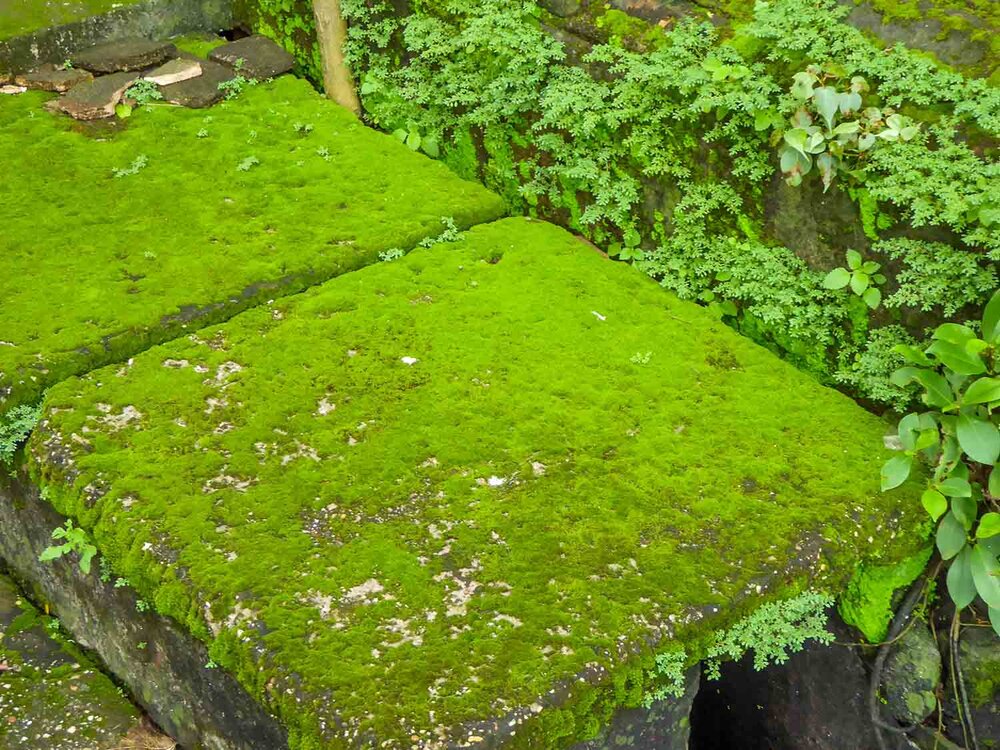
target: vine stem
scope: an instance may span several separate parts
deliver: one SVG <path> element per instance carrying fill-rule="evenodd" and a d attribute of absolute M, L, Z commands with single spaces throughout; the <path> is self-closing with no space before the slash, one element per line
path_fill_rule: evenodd
<path fill-rule="evenodd" d="M 961 667 L 960 646 L 961 614 L 957 607 L 952 619 L 950 631 L 950 644 L 949 648 L 952 682 L 965 744 L 972 750 L 979 750 L 974 724 L 971 715 L 965 683 Z"/>

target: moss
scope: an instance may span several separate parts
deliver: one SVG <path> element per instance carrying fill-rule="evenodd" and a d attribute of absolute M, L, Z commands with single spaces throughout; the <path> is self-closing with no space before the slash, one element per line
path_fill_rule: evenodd
<path fill-rule="evenodd" d="M 839 591 L 879 534 L 886 561 L 913 555 L 921 512 L 913 492 L 878 493 L 884 423 L 732 332 L 701 309 L 676 300 L 634 269 L 609 261 L 552 224 L 514 219 L 475 228 L 465 238 L 353 273 L 138 356 L 128 368 L 103 370 L 50 389 L 45 419 L 31 441 L 31 470 L 59 510 L 74 517 L 142 597 L 210 642 L 211 657 L 232 672 L 291 729 L 293 747 L 419 747 L 518 730 L 507 746 L 559 748 L 596 730 L 618 706 L 638 704 L 654 660 L 650 641 L 692 643 L 770 600 L 811 585 Z M 548 693 L 568 679 L 567 695 Z"/>
<path fill-rule="evenodd" d="M 170 41 L 180 50 L 197 56 L 201 58 L 208 58 L 210 52 L 216 48 L 227 43 L 226 39 L 213 34 L 190 34 L 179 37 L 172 38 Z"/>
<path fill-rule="evenodd" d="M 0 195 L 4 207 L 4 265 L 0 290 L 0 415 L 20 403 L 32 403 L 46 387 L 68 376 L 129 357 L 150 345 L 231 315 L 258 302 L 292 292 L 378 259 L 378 253 L 395 247 L 407 249 L 440 230 L 442 216 L 453 217 L 461 228 L 504 215 L 502 201 L 477 185 L 457 179 L 446 167 L 411 152 L 392 138 L 367 129 L 346 112 L 323 99 L 304 82 L 288 77 L 249 89 L 238 99 L 206 112 L 162 107 L 137 112 L 126 124 L 103 124 L 91 130 L 40 110 L 48 95 L 30 93 L 0 101 L 0 162 L 6 167 Z M 117 178 L 112 171 L 136 164 L 141 156 L 147 166 Z M 237 167 L 251 156 L 260 162 L 245 172 Z M 312 133 L 297 132 L 296 124 L 314 125 Z"/>
<path fill-rule="evenodd" d="M 52 26 L 67 24 L 93 16 L 102 14 L 123 6 L 140 2 L 139 0 L 0 0 L 0 40 L 28 34 Z"/>
<path fill-rule="evenodd" d="M 887 564 L 875 562 L 861 565 L 853 576 L 839 605 L 839 610 L 844 621 L 860 630 L 871 643 L 880 643 L 885 637 L 893 615 L 894 595 L 899 589 L 909 586 L 922 572 L 934 548 L 928 547 L 909 559 Z"/>

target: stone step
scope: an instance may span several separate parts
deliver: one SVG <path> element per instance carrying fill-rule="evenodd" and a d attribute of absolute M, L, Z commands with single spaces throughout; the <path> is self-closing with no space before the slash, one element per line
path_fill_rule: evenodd
<path fill-rule="evenodd" d="M 170 107 L 143 108 L 124 123 L 81 125 L 41 110 L 50 95 L 37 92 L 0 98 L 0 159 L 7 175 L 0 183 L 4 271 L 0 278 L 0 415 L 15 406 L 32 402 L 51 384 L 99 365 L 125 360 L 150 345 L 194 330 L 266 300 L 285 295 L 378 260 L 380 252 L 408 248 L 445 230 L 441 219 L 449 216 L 462 228 L 504 215 L 502 200 L 476 184 L 459 179 L 442 164 L 420 156 L 391 137 L 365 128 L 350 114 L 317 95 L 306 82 L 288 77 L 249 87 L 236 99 L 206 113 Z M 115 85 L 139 74 L 122 73 L 98 78 L 93 85 Z"/>
<path fill-rule="evenodd" d="M 80 653 L 60 630 L 58 621 L 44 615 L 23 598 L 12 580 L 0 571 L 0 747 L 10 750 L 122 750 L 129 747 L 150 750 L 173 750 L 175 743 L 146 724 L 138 711 L 123 695 L 109 678 L 80 660 Z"/>
<path fill-rule="evenodd" d="M 611 262 L 564 231 L 538 221 L 512 219 L 474 228 L 463 238 L 357 271 L 138 355 L 125 367 L 104 369 L 50 388 L 42 421 L 30 441 L 28 470 L 58 512 L 71 516 L 145 602 L 207 644 L 208 656 L 287 731 L 292 747 L 347 748 L 569 747 L 594 735 L 618 707 L 636 706 L 654 686 L 653 653 L 683 649 L 694 657 L 707 636 L 767 602 L 811 588 L 840 593 L 860 563 L 876 554 L 884 564 L 913 554 L 924 545 L 915 488 L 884 496 L 878 489 L 885 423 L 734 332 L 697 305 L 679 302 L 634 268 Z M 134 684 L 162 725 L 180 738 L 201 731 L 172 720 L 160 697 Z M 177 673 L 193 690 L 216 670 Z"/>

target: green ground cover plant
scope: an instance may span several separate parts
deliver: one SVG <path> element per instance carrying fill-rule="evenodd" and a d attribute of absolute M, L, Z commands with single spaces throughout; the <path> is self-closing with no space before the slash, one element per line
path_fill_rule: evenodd
<path fill-rule="evenodd" d="M 884 422 L 737 334 L 698 306 L 678 300 L 626 265 L 610 261 L 562 229 L 527 219 L 508 219 L 338 278 L 141 354 L 125 368 L 110 367 L 52 387 L 29 447 L 29 470 L 55 507 L 88 533 L 115 575 L 127 579 L 142 599 L 208 642 L 212 661 L 233 673 L 289 727 L 294 748 L 423 747 L 516 730 L 510 747 L 560 747 L 596 733 L 616 707 L 638 705 L 659 680 L 652 642 L 681 645 L 694 660 L 705 655 L 717 632 L 750 615 L 749 624 L 717 642 L 723 652 L 756 644 L 772 659 L 808 628 L 810 605 L 752 619 L 762 603 L 793 598 L 809 588 L 840 591 L 862 559 L 891 565 L 920 551 L 925 521 L 915 488 L 891 496 L 877 492 Z M 574 679 L 572 696 L 555 699 L 549 692 L 561 679 Z"/>
<path fill-rule="evenodd" d="M 379 253 L 395 248 L 411 248 L 427 237 L 440 235 L 442 214 L 452 216 L 459 229 L 504 215 L 501 201 L 478 185 L 457 178 L 442 166 L 369 129 L 316 94 L 306 82 L 285 77 L 247 90 L 240 98 L 207 112 L 154 106 L 118 123 L 84 127 L 41 110 L 49 95 L 34 92 L 0 100 L 0 160 L 7 170 L 0 191 L 5 210 L 3 233 L 4 271 L 0 280 L 0 415 L 17 406 L 34 403 L 48 385 L 97 366 L 124 361 L 145 347 L 228 317 L 240 310 L 378 260 Z M 315 122 L 315 128 L 290 144 L 287 137 L 296 122 Z"/>
<path fill-rule="evenodd" d="M 372 123 L 416 145 L 428 142 L 458 174 L 481 177 L 516 210 L 551 218 L 580 232 L 620 259 L 634 262 L 682 296 L 710 305 L 733 325 L 828 382 L 842 384 L 871 401 L 894 406 L 905 404 L 914 393 L 886 383 L 900 362 L 891 347 L 926 335 L 923 312 L 959 322 L 981 305 L 997 282 L 1000 175 L 994 155 L 1000 127 L 1000 92 L 986 81 L 964 76 L 900 45 L 887 49 L 843 20 L 849 9 L 831 0 L 786 0 L 733 4 L 743 22 L 721 31 L 695 16 L 662 30 L 593 3 L 588 13 L 608 40 L 582 52 L 556 40 L 545 27 L 559 22 L 536 2 L 434 0 L 400 13 L 391 3 L 344 0 L 350 25 L 349 60 L 359 73 L 366 115 Z M 768 181 L 783 168 L 793 181 L 814 179 L 855 196 L 871 248 L 856 248 L 884 268 L 886 306 L 875 315 L 822 288 L 823 275 L 766 234 L 763 200 Z M 940 257 L 931 283 L 913 283 L 913 271 Z M 909 229 L 935 231 L 937 239 L 899 236 Z M 743 298 L 726 296 L 737 286 L 756 292 Z M 716 278 L 715 266 L 726 266 L 725 278 Z M 693 210 L 703 221 L 683 221 Z M 302 14 L 302 2 L 284 14 Z"/>

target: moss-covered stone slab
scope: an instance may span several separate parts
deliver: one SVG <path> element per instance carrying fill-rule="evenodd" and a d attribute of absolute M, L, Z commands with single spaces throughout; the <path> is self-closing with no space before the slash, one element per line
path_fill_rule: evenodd
<path fill-rule="evenodd" d="M 292 748 L 564 747 L 596 734 L 617 706 L 637 706 L 647 688 L 654 650 L 683 647 L 696 656 L 705 636 L 770 600 L 811 587 L 839 592 L 861 560 L 878 554 L 887 562 L 920 549 L 921 509 L 914 492 L 878 493 L 885 423 L 733 332 L 696 305 L 679 302 L 633 268 L 611 262 L 561 229 L 523 218 L 476 227 L 465 238 L 339 277 L 300 296 L 289 297 L 48 391 L 43 420 L 29 444 L 29 469 L 52 504 L 91 533 L 99 549 L 148 602 L 210 644 L 209 653 L 287 726 Z"/>
<path fill-rule="evenodd" d="M 288 78 L 247 88 L 242 95 L 207 114 L 163 106 L 139 110 L 127 121 L 94 126 L 78 125 L 41 109 L 51 95 L 35 92 L 0 100 L 0 162 L 5 166 L 0 188 L 3 270 L 0 280 L 0 412 L 36 399 L 52 383 L 102 364 L 124 360 L 146 346 L 377 260 L 380 252 L 408 248 L 443 231 L 442 217 L 451 217 L 461 228 L 504 215 L 503 202 L 480 186 L 455 177 L 445 166 L 418 155 L 391 137 L 366 129 L 348 113 L 319 96 L 304 81 Z"/>
<path fill-rule="evenodd" d="M 170 750 L 175 743 L 143 726 L 140 713 L 118 690 L 109 678 L 78 660 L 79 655 L 58 629 L 59 622 L 43 615 L 22 597 L 11 579 L 0 573 L 0 747 L 10 750 L 124 750 L 131 747 Z M 139 739 L 149 741 L 137 745 Z"/>

